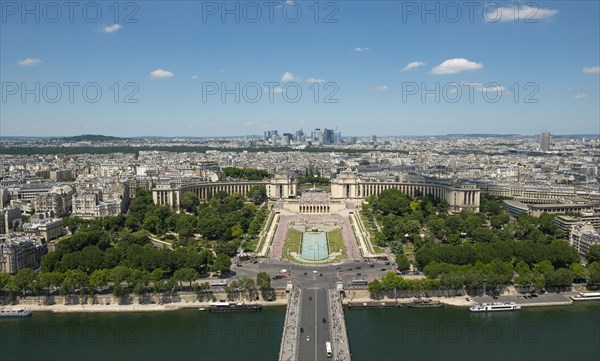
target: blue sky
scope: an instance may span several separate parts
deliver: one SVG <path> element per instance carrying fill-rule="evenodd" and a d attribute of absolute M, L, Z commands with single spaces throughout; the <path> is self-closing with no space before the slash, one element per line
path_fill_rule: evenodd
<path fill-rule="evenodd" d="M 120 2 L 118 15 L 112 1 L 77 2 L 70 20 L 69 9 L 57 2 L 61 12 L 43 2 L 0 1 L 0 75 L 2 84 L 0 135 L 72 135 L 86 133 L 114 135 L 217 136 L 260 134 L 267 129 L 290 131 L 300 128 L 338 127 L 344 135 L 428 135 L 454 133 L 505 133 L 536 134 L 545 129 L 555 134 L 600 133 L 600 1 L 538 1 L 533 8 L 515 7 L 511 1 L 479 2 L 471 20 L 466 2 L 332 1 L 315 2 L 299 1 L 269 5 L 269 1 L 168 1 L 142 1 Z M 222 18 L 224 7 L 234 11 Z M 298 89 L 303 93 L 292 103 Z M 303 13 L 295 23 L 299 8 Z"/>

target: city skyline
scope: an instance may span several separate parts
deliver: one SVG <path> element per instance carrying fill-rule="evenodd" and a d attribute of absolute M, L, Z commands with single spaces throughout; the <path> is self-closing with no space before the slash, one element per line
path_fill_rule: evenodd
<path fill-rule="evenodd" d="M 98 2 L 102 15 L 96 19 L 75 10 L 72 23 L 65 8 L 55 23 L 50 10 L 41 6 L 28 15 L 3 3 L 0 66 L 2 77 L 2 104 L 0 130 L 2 136 L 70 136 L 80 134 L 108 134 L 118 136 L 193 136 L 202 137 L 259 134 L 268 129 L 313 129 L 324 125 L 341 128 L 348 135 L 370 134 L 403 136 L 453 134 L 539 134 L 543 129 L 555 134 L 600 134 L 600 52 L 597 16 L 600 4 L 586 1 L 569 2 L 559 1 L 534 3 L 533 10 L 503 2 L 483 12 L 480 6 L 471 13 L 464 6 L 459 17 L 442 2 L 430 2 L 434 12 L 406 3 L 377 2 L 373 7 L 361 1 L 321 3 L 317 11 L 308 1 L 282 2 L 273 8 L 272 22 L 263 8 L 262 17 L 253 22 L 251 8 L 240 2 L 227 2 L 234 15 L 224 13 L 220 2 L 187 3 L 179 9 L 161 1 L 120 3 L 119 11 Z M 303 15 L 294 23 L 289 16 L 299 8 Z M 294 90 L 303 92 L 296 102 Z"/>

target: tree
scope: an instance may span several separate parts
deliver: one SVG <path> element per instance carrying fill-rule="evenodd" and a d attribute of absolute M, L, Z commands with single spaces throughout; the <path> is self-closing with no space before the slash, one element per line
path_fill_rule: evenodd
<path fill-rule="evenodd" d="M 475 242 L 482 242 L 489 243 L 493 239 L 494 235 L 492 231 L 487 228 L 483 227 L 478 227 L 471 232 L 471 236 Z"/>
<path fill-rule="evenodd" d="M 600 262 L 593 262 L 588 265 L 589 279 L 588 277 L 587 287 L 590 288 L 595 288 L 600 287 Z"/>
<path fill-rule="evenodd" d="M 410 212 L 410 205 L 411 199 L 400 191 L 396 189 L 387 189 L 380 193 L 380 194 L 374 201 L 374 208 L 380 211 L 385 215 L 391 213 L 400 216 L 406 214 Z"/>
<path fill-rule="evenodd" d="M 110 280 L 116 284 L 114 285 L 118 285 L 129 278 L 130 273 L 131 275 L 131 270 L 125 266 L 121 266 L 119 265 L 110 270 Z"/>
<path fill-rule="evenodd" d="M 588 252 L 585 257 L 588 263 L 590 264 L 594 262 L 600 262 L 600 245 L 594 245 L 592 246 L 591 246 Z"/>
<path fill-rule="evenodd" d="M 408 259 L 405 255 L 397 255 L 396 258 L 396 263 L 399 270 L 406 270 L 410 268 L 410 263 Z"/>
<path fill-rule="evenodd" d="M 86 246 L 80 253 L 79 267 L 78 268 L 83 271 L 90 273 L 94 271 L 102 268 L 103 262 L 103 252 L 96 246 Z"/>
<path fill-rule="evenodd" d="M 570 270 L 572 273 L 574 278 L 575 277 L 583 278 L 587 276 L 587 272 L 585 268 L 582 264 L 578 263 L 574 263 L 570 266 Z"/>
<path fill-rule="evenodd" d="M 202 268 L 203 271 L 208 271 L 214 263 L 215 259 L 214 254 L 209 250 L 205 249 L 200 252 L 199 257 L 200 264 Z"/>
<path fill-rule="evenodd" d="M 579 256 L 576 250 L 567 242 L 563 240 L 554 240 L 548 247 L 547 251 L 548 258 L 555 268 L 562 268 L 569 267 L 573 263 L 579 261 Z"/>
<path fill-rule="evenodd" d="M 89 278 L 89 284 L 92 288 L 97 289 L 101 287 L 103 287 L 107 285 L 110 278 L 110 271 L 107 269 L 100 269 L 93 272 L 92 273 Z"/>
<path fill-rule="evenodd" d="M 11 276 L 7 273 L 0 273 L 0 290 L 5 289 L 6 289 L 11 278 Z"/>
<path fill-rule="evenodd" d="M 253 203 L 257 205 L 261 204 L 267 200 L 267 196 L 266 187 L 263 185 L 256 185 L 252 187 L 251 187 L 248 193 L 248 197 Z"/>
<path fill-rule="evenodd" d="M 545 276 L 546 280 L 546 287 L 556 287 L 558 288 L 571 286 L 573 280 L 573 276 L 572 272 L 568 269 L 560 268 L 555 271 Z"/>
<path fill-rule="evenodd" d="M 376 279 L 369 283 L 368 288 L 368 289 L 370 293 L 373 298 L 378 298 L 383 288 L 382 284 L 381 283 L 378 279 Z"/>
<path fill-rule="evenodd" d="M 233 238 L 237 238 L 241 237 L 244 233 L 244 231 L 239 223 L 237 223 L 231 227 L 231 234 Z"/>
<path fill-rule="evenodd" d="M 200 203 L 198 198 L 196 194 L 192 192 L 185 192 L 182 196 L 181 201 L 181 205 L 183 209 L 189 212 L 193 212 L 199 204 Z"/>
<path fill-rule="evenodd" d="M 190 289 L 192 286 L 192 282 L 199 278 L 198 272 L 193 269 L 189 268 L 182 268 L 177 270 L 176 270 L 173 276 L 176 281 L 181 282 L 189 282 L 190 284 Z"/>
<path fill-rule="evenodd" d="M 14 281 L 17 288 L 23 292 L 23 296 L 25 296 L 27 291 L 33 288 L 33 284 L 37 279 L 37 273 L 33 270 L 29 268 L 21 268 L 14 277 Z"/>
<path fill-rule="evenodd" d="M 145 217 L 144 222 L 144 228 L 154 234 L 159 234 L 163 233 L 162 231 L 162 227 L 163 223 L 158 216 L 150 214 Z"/>
<path fill-rule="evenodd" d="M 212 267 L 213 267 L 213 271 L 217 271 L 222 273 L 227 273 L 229 270 L 231 266 L 231 260 L 229 256 L 225 254 L 221 253 L 217 255 L 217 256 Z"/>
<path fill-rule="evenodd" d="M 554 267 L 551 263 L 551 262 L 547 260 L 544 260 L 535 265 L 534 269 L 544 276 L 548 275 L 554 271 Z"/>
<path fill-rule="evenodd" d="M 270 289 L 271 287 L 271 279 L 269 275 L 265 272 L 260 272 L 257 274 L 257 278 L 256 283 L 262 291 L 263 290 Z"/>

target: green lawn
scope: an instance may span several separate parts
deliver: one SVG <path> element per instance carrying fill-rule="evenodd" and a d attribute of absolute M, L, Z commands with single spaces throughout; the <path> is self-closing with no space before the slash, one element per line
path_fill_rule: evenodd
<path fill-rule="evenodd" d="M 304 185 L 299 185 L 299 190 L 307 190 L 312 189 L 313 185 L 311 184 L 302 184 Z M 331 191 L 331 185 L 315 185 L 315 188 L 329 191 L 330 189 Z"/>
<path fill-rule="evenodd" d="M 343 237 L 341 229 L 336 229 L 327 233 L 327 239 L 330 253 L 341 251 L 342 253 L 341 255 L 336 257 L 333 261 L 334 262 L 347 258 L 346 250 L 345 249 Z"/>
<path fill-rule="evenodd" d="M 300 253 L 301 249 L 302 236 L 302 232 L 294 229 L 289 229 L 286 236 L 286 239 L 283 250 L 283 257 L 287 258 L 295 262 L 295 259 L 288 253 L 293 252 Z"/>

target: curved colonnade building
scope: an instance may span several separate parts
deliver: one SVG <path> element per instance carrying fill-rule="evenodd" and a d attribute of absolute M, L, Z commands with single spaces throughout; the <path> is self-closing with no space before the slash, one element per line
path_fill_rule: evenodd
<path fill-rule="evenodd" d="M 303 214 L 325 214 L 336 213 L 347 208 L 355 208 L 350 205 L 366 200 L 371 195 L 378 195 L 386 189 L 397 189 L 413 198 L 426 195 L 432 195 L 439 199 L 445 199 L 448 203 L 450 212 L 459 212 L 464 209 L 479 212 L 480 190 L 475 184 L 452 184 L 423 181 L 419 182 L 366 180 L 351 172 L 342 172 L 338 177 L 332 180 L 330 193 L 320 192 L 319 196 L 311 195 L 312 191 L 306 191 L 305 195 L 296 199 L 298 192 L 297 180 L 287 175 L 278 175 L 267 181 L 218 182 L 214 183 L 206 182 L 186 185 L 158 184 L 152 191 L 154 203 L 158 205 L 164 205 L 179 210 L 182 196 L 187 192 L 194 192 L 201 201 L 207 201 L 215 194 L 222 191 L 232 194 L 237 193 L 245 197 L 254 185 L 266 185 L 268 199 L 273 200 L 284 200 L 284 208 Z"/>

